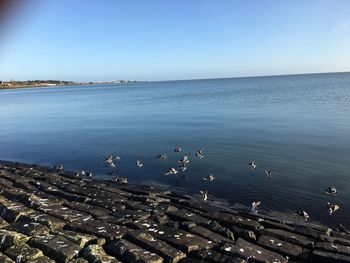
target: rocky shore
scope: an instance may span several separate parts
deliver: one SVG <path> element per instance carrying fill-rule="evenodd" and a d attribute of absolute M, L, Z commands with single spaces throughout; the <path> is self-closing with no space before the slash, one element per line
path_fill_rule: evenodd
<path fill-rule="evenodd" d="M 0 161 L 0 263 L 18 262 L 26 262 L 40 263 L 63 262 L 79 263 L 88 262 L 104 263 L 125 262 L 151 263 L 174 262 L 269 262 L 273 263 L 284 262 L 350 262 L 350 235 L 346 230 L 339 232 L 322 225 L 263 214 L 253 215 L 243 208 L 231 208 L 212 204 L 189 196 L 150 186 L 120 186 L 112 182 L 104 182 L 81 176 L 73 172 L 61 171 L 36 165 Z"/>

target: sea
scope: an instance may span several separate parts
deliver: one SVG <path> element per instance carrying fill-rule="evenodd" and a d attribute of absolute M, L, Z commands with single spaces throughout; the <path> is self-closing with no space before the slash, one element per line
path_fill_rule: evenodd
<path fill-rule="evenodd" d="M 334 226 L 340 223 L 350 226 L 350 73 L 317 74 L 194 80 L 145 82 L 75 86 L 46 87 L 5 90 L 0 90 L 0 159 L 46 165 L 63 164 L 65 169 L 77 171 L 85 170 L 93 173 L 94 177 L 104 180 L 113 180 L 116 176 L 127 177 L 130 183 L 161 185 L 196 195 L 203 189 L 209 192 L 209 202 L 217 198 L 233 204 L 237 203 L 249 206 L 254 201 L 261 201 L 260 210 L 291 213 L 303 209 L 309 213 L 311 220 Z M 190 153 L 190 161 L 186 171 L 173 175 L 163 175 L 171 167 L 178 169 L 178 161 L 185 153 Z M 109 154 L 121 156 L 114 170 L 106 166 L 104 161 Z M 327 201 L 339 205 L 340 209 L 332 215 L 327 214 Z M 335 196 L 325 193 L 328 186 L 335 186 L 339 192 Z M 204 148 L 204 158 L 200 159 L 194 155 L 199 148 Z M 143 158 L 144 164 L 141 169 L 135 165 L 137 158 Z M 164 152 L 170 158 L 161 161 L 155 157 Z M 216 179 L 211 182 L 202 179 L 211 173 Z M 254 171 L 248 164 L 254 160 L 257 167 Z M 267 177 L 264 170 L 272 170 L 272 178 Z M 176 146 L 183 148 L 180 153 L 173 152 Z"/>

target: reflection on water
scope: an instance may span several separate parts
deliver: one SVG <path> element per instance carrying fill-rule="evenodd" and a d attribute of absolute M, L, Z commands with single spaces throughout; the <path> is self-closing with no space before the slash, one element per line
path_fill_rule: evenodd
<path fill-rule="evenodd" d="M 350 145 L 350 73 L 227 79 L 137 83 L 128 84 L 8 90 L 0 90 L 0 159 L 45 164 L 63 163 L 67 169 L 90 170 L 102 178 L 114 178 L 107 174 L 108 169 L 102 164 L 107 155 L 114 153 L 123 157 L 118 163 L 119 176 L 128 177 L 130 182 L 155 182 L 184 188 L 193 193 L 208 188 L 209 194 L 248 205 L 254 200 L 262 200 L 261 209 L 291 211 L 301 208 L 307 210 L 312 218 L 330 224 L 347 223 L 350 192 L 349 167 Z M 171 167 L 177 167 L 177 162 L 182 155 L 173 151 L 178 144 L 183 148 L 183 153 L 191 152 L 189 167 L 185 172 L 170 176 L 162 175 Z M 338 203 L 341 208 L 334 216 L 327 215 L 326 206 L 327 201 Z M 325 188 L 334 184 L 340 193 L 336 196 L 325 195 Z M 205 148 L 205 157 L 200 160 L 193 155 L 199 146 Z M 139 156 L 144 156 L 145 166 L 140 169 L 134 164 Z M 164 151 L 170 157 L 165 162 L 155 158 Z M 201 179 L 211 173 L 217 178 L 213 183 Z M 257 170 L 251 170 L 247 165 L 252 160 L 256 160 Z M 273 169 L 272 179 L 268 179 L 264 170 Z"/>

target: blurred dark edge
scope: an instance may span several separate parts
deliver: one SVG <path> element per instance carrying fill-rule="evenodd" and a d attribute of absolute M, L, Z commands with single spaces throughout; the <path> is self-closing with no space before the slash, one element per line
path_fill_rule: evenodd
<path fill-rule="evenodd" d="M 13 10 L 22 0 L 0 0 L 0 29 L 3 27 L 6 21 L 10 16 Z"/>

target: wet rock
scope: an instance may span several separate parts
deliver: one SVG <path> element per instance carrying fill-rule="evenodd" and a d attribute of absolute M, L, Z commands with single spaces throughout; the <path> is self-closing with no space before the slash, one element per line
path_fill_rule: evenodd
<path fill-rule="evenodd" d="M 284 241 L 278 239 L 273 237 L 267 236 L 260 236 L 257 242 L 257 245 L 261 246 L 268 249 L 276 252 L 286 257 L 307 261 L 309 254 L 307 254 L 311 251 L 304 249 L 300 246 Z"/>
<path fill-rule="evenodd" d="M 116 263 L 120 262 L 115 258 L 106 254 L 102 247 L 98 245 L 89 245 L 82 250 L 81 255 L 90 262 L 97 263 L 106 263 L 104 262 L 112 263 Z"/>
<path fill-rule="evenodd" d="M 28 221 L 19 221 L 5 228 L 4 229 L 17 232 L 24 234 L 28 236 L 39 235 L 44 235 L 48 233 L 49 232 L 49 228 L 39 223 L 32 222 Z"/>
<path fill-rule="evenodd" d="M 215 221 L 211 221 L 210 223 L 205 226 L 212 231 L 217 233 L 227 238 L 232 241 L 236 240 L 235 239 L 233 232 L 226 228 L 222 226 L 217 222 Z"/>
<path fill-rule="evenodd" d="M 46 235 L 42 236 L 36 236 L 32 238 L 29 242 L 30 245 L 39 249 L 47 256 L 51 258 L 60 263 L 64 263 L 78 255 L 80 250 L 80 247 L 72 242 L 63 237 L 59 235 Z"/>
<path fill-rule="evenodd" d="M 128 233 L 126 237 L 129 240 L 147 250 L 157 254 L 164 258 L 165 262 L 171 262 L 175 263 L 187 256 L 179 250 L 158 239 L 154 237 L 150 234 L 146 232 L 141 230 L 136 230 L 138 231 L 133 231 Z"/>
<path fill-rule="evenodd" d="M 169 222 L 169 218 L 164 214 L 162 213 L 158 213 L 154 215 L 153 214 L 152 219 L 156 222 L 162 224 L 167 224 Z"/>
<path fill-rule="evenodd" d="M 315 263 L 349 263 L 350 261 L 350 257 L 345 255 L 337 254 L 329 252 L 317 250 L 313 250 L 310 262 Z"/>
<path fill-rule="evenodd" d="M 82 221 L 87 220 L 91 218 L 91 215 L 77 210 L 73 210 L 67 207 L 60 205 L 55 205 L 51 206 L 48 206 L 39 210 L 42 212 L 61 219 L 69 222 L 78 221 Z"/>
<path fill-rule="evenodd" d="M 3 263 L 14 263 L 16 262 L 12 260 L 8 257 L 0 252 L 0 262 Z"/>
<path fill-rule="evenodd" d="M 215 251 L 209 250 L 211 251 L 205 250 L 201 250 L 196 253 L 196 258 L 197 258 L 201 260 L 206 260 L 207 262 L 216 263 L 244 263 L 247 262 L 243 259 L 237 257 L 229 256 L 226 255 Z"/>
<path fill-rule="evenodd" d="M 34 259 L 32 259 L 32 260 L 28 262 L 30 263 L 54 263 L 56 262 L 48 257 L 44 256 Z"/>
<path fill-rule="evenodd" d="M 22 215 L 26 215 L 30 214 L 34 212 L 35 211 L 31 209 L 26 207 L 20 203 L 11 201 L 1 196 L 0 197 L 0 216 L 4 219 L 9 223 L 13 223 L 16 222 L 18 218 Z"/>
<path fill-rule="evenodd" d="M 221 252 L 228 255 L 242 258 L 252 262 L 281 263 L 285 263 L 289 260 L 278 254 L 246 241 L 241 238 L 239 238 L 234 245 L 230 244 L 225 244 L 220 248 Z"/>
<path fill-rule="evenodd" d="M 313 248 L 314 244 L 314 241 L 307 237 L 290 232 L 284 231 L 285 230 L 273 229 L 264 229 L 259 232 L 259 234 L 274 237 L 279 239 L 285 241 L 298 245 L 309 248 Z"/>
<path fill-rule="evenodd" d="M 207 219 L 193 213 L 186 210 L 177 210 L 175 211 L 171 211 L 167 213 L 168 216 L 175 219 L 185 221 L 190 221 L 195 223 L 199 225 L 204 225 L 210 223 L 211 220 Z"/>
<path fill-rule="evenodd" d="M 161 263 L 163 262 L 163 258 L 162 258 L 156 254 L 148 251 L 134 244 L 129 242 L 126 240 L 122 240 L 118 241 L 113 241 L 106 245 L 106 251 L 110 254 L 121 258 L 126 262 L 151 263 Z"/>
<path fill-rule="evenodd" d="M 339 254 L 343 254 L 349 256 L 350 256 L 350 247 L 348 246 L 341 245 L 329 243 L 330 242 L 317 242 L 315 245 L 314 249 L 317 250 L 319 250 L 331 252 Z"/>
<path fill-rule="evenodd" d="M 62 230 L 58 232 L 53 233 L 56 234 L 58 234 L 65 237 L 68 240 L 76 244 L 80 247 L 82 248 L 87 244 L 89 244 L 93 242 L 96 243 L 98 242 L 98 238 L 94 236 L 85 234 L 83 234 L 67 230 Z M 101 245 L 101 242 L 100 243 Z M 104 242 L 103 243 L 104 245 Z"/>
<path fill-rule="evenodd" d="M 339 245 L 350 246 L 350 240 L 348 239 L 343 238 L 339 237 L 329 236 L 324 235 L 320 235 L 319 237 L 319 241 L 333 243 L 331 244 Z"/>
<path fill-rule="evenodd" d="M 39 223 L 46 226 L 52 230 L 56 230 L 61 229 L 65 226 L 67 222 L 63 220 L 46 214 L 36 211 L 35 212 L 28 215 L 21 215 L 19 219 L 19 221 L 28 221 L 36 223 Z"/>
<path fill-rule="evenodd" d="M 0 228 L 3 228 L 9 225 L 4 219 L 0 217 Z"/>
<path fill-rule="evenodd" d="M 105 216 L 111 213 L 111 211 L 107 209 L 100 207 L 87 204 L 83 203 L 75 202 L 65 202 L 64 205 L 74 210 L 78 210 L 92 215 L 96 217 L 103 216 Z"/>
<path fill-rule="evenodd" d="M 138 220 L 144 220 L 150 217 L 150 214 L 151 213 L 140 210 L 132 210 L 128 209 L 124 210 L 118 211 L 112 214 L 112 216 L 119 220 L 128 219 L 133 221 Z"/>
<path fill-rule="evenodd" d="M 82 258 L 76 258 L 78 259 L 73 259 L 73 260 L 66 262 L 69 263 L 88 263 L 88 261 Z"/>
<path fill-rule="evenodd" d="M 5 249 L 9 247 L 19 245 L 24 243 L 28 241 L 29 239 L 29 237 L 23 234 L 8 230 L 2 229 L 0 229 L 0 249 Z"/>
<path fill-rule="evenodd" d="M 129 230 L 125 227 L 112 224 L 97 220 L 91 218 L 87 220 L 83 221 L 75 221 L 71 223 L 70 223 L 65 227 L 67 230 L 76 231 L 83 233 L 94 235 L 94 236 L 99 237 L 105 238 L 110 240 L 117 239 L 121 239 L 128 231 Z"/>
<path fill-rule="evenodd" d="M 216 243 L 226 242 L 228 243 L 233 242 L 233 241 L 225 237 L 215 233 L 201 226 L 197 226 L 190 228 L 189 231 L 190 232 L 203 237 L 207 239 Z"/>
<path fill-rule="evenodd" d="M 261 224 L 254 220 L 248 219 L 250 218 L 245 218 L 228 213 L 220 212 L 209 212 L 202 215 L 210 219 L 215 220 L 221 223 L 225 226 L 230 226 L 232 225 L 250 230 L 255 231 L 263 229 L 263 227 Z"/>
<path fill-rule="evenodd" d="M 10 247 L 3 252 L 12 259 L 17 262 L 26 262 L 30 261 L 31 262 L 35 259 L 37 259 L 44 256 L 42 252 L 42 251 L 39 250 L 35 248 L 31 247 L 24 243 L 19 245 Z"/>

